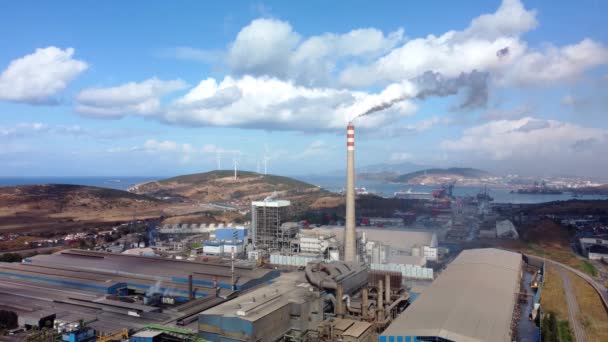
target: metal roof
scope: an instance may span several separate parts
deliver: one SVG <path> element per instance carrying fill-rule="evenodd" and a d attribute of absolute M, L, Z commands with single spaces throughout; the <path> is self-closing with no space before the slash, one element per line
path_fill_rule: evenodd
<path fill-rule="evenodd" d="M 425 231 L 417 231 L 401 229 L 383 228 L 375 228 L 355 227 L 358 234 L 365 233 L 367 241 L 376 241 L 386 245 L 388 245 L 397 249 L 410 250 L 415 246 L 427 246 L 436 247 L 437 239 L 435 232 Z M 324 227 L 314 229 L 315 231 L 324 232 L 322 231 L 334 233 L 336 237 L 339 241 L 343 241 L 344 233 L 343 235 L 344 226 L 322 226 Z"/>
<path fill-rule="evenodd" d="M 254 201 L 253 200 L 252 205 L 258 207 L 281 207 L 290 206 L 291 202 L 288 200 L 271 200 L 269 201 Z"/>
<path fill-rule="evenodd" d="M 519 291 L 521 268 L 521 254 L 492 248 L 464 250 L 419 298 L 386 329 L 382 336 L 435 336 L 454 341 L 511 341 L 510 330 L 516 297 L 515 293 Z"/>

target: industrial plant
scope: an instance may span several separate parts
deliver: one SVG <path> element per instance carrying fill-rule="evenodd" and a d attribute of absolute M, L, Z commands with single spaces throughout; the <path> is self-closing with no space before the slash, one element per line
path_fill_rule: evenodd
<path fill-rule="evenodd" d="M 526 289 L 523 266 L 530 267 L 521 254 L 494 249 L 466 250 L 446 266 L 441 263 L 444 256 L 436 231 L 405 229 L 400 218 L 374 218 L 375 227 L 358 219 L 355 211 L 354 126 L 351 122 L 347 128 L 347 184 L 345 198 L 345 224 L 307 227 L 294 220 L 290 201 L 271 196 L 251 203 L 250 222 L 227 224 L 166 223 L 155 226 L 147 232 L 148 245 L 126 237 L 123 244 L 106 246 L 97 250 L 67 249 L 51 254 L 25 258 L 21 263 L 0 263 L 0 306 L 18 314 L 20 327 L 12 332 L 17 336 L 24 331 L 52 331 L 66 341 L 263 341 L 343 341 L 356 342 L 387 341 L 511 341 L 516 338 L 519 319 L 532 302 L 517 300 Z M 543 265 L 536 265 L 536 274 L 542 274 Z"/>

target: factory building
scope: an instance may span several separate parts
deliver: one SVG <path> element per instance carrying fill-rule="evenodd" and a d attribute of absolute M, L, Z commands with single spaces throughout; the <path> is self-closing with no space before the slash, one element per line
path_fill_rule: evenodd
<path fill-rule="evenodd" d="M 268 252 L 285 250 L 289 248 L 291 240 L 296 236 L 298 229 L 297 224 L 288 222 L 291 218 L 290 201 L 282 200 L 276 200 L 268 198 L 263 201 L 253 201 L 251 207 L 251 235 L 252 241 L 256 249 L 264 250 Z"/>
<path fill-rule="evenodd" d="M 320 261 L 312 261 L 306 264 L 304 272 L 292 272 L 284 273 L 271 284 L 240 295 L 236 298 L 203 312 L 199 316 L 199 337 L 211 341 L 256 341 L 269 342 L 283 340 L 286 336 L 291 340 L 369 342 L 377 339 L 377 329 L 383 329 L 407 306 L 408 296 L 401 285 L 401 275 L 388 272 L 370 272 L 364 266 L 337 261 L 328 262 Z"/>
<path fill-rule="evenodd" d="M 421 256 L 430 261 L 436 261 L 438 258 L 438 241 L 435 233 L 426 231 L 415 231 L 399 229 L 382 229 L 362 227 L 355 228 L 360 235 L 359 243 L 373 242 L 377 244 L 390 247 L 390 253 L 405 255 Z M 337 226 L 325 226 L 314 230 L 337 233 L 335 237 L 343 244 L 343 238 L 339 232 L 345 228 Z M 362 245 L 359 250 L 366 250 Z"/>
<path fill-rule="evenodd" d="M 278 340 L 284 335 L 301 336 L 313 329 L 323 320 L 323 299 L 316 293 L 311 291 L 311 286 L 303 279 L 294 279 L 288 276 L 283 276 L 274 283 L 258 290 L 248 293 L 223 304 L 201 313 L 199 317 L 199 336 L 210 341 L 223 341 L 227 340 L 240 341 L 253 341 L 270 342 Z"/>
<path fill-rule="evenodd" d="M 511 325 L 522 274 L 522 254 L 492 248 L 463 251 L 416 301 L 393 322 L 380 336 L 379 342 L 400 341 L 456 341 L 460 342 L 487 341 L 512 341 Z"/>
<path fill-rule="evenodd" d="M 595 260 L 608 259 L 608 240 L 599 238 L 585 237 L 579 239 L 579 242 L 582 253 L 590 259 Z"/>

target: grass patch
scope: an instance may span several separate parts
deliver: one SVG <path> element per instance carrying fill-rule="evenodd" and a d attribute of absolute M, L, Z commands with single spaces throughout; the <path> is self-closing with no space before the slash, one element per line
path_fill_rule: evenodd
<path fill-rule="evenodd" d="M 596 277 L 598 273 L 597 268 L 592 263 L 587 260 L 582 260 L 582 270 L 586 273 L 594 277 Z"/>
<path fill-rule="evenodd" d="M 553 260 L 574 268 L 594 277 L 598 274 L 597 268 L 589 261 L 577 255 L 571 250 L 568 248 L 563 247 L 538 245 L 533 243 L 526 243 L 526 249 L 521 252 Z"/>
<path fill-rule="evenodd" d="M 588 341 L 607 341 L 606 334 L 605 334 L 608 330 L 608 314 L 605 309 L 597 292 L 584 280 L 578 276 L 570 272 L 568 272 L 571 282 L 580 310 L 580 317 L 578 317 L 585 329 Z"/>
<path fill-rule="evenodd" d="M 545 281 L 542 288 L 540 302 L 544 311 L 555 313 L 558 320 L 568 320 L 568 314 L 565 296 L 562 280 L 556 268 L 551 265 L 546 265 Z"/>
<path fill-rule="evenodd" d="M 572 342 L 573 340 L 573 335 L 571 329 L 570 329 L 568 321 L 562 320 L 561 319 L 558 323 L 558 337 L 560 342 Z"/>

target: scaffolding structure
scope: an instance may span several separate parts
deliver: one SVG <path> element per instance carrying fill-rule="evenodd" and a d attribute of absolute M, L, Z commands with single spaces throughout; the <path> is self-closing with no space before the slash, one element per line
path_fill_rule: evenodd
<path fill-rule="evenodd" d="M 265 201 L 252 202 L 252 219 L 251 234 L 253 243 L 256 249 L 266 250 L 267 252 L 282 251 L 289 249 L 290 243 L 297 233 L 297 225 L 287 221 L 291 218 L 290 201 L 280 200 L 263 200 Z"/>

